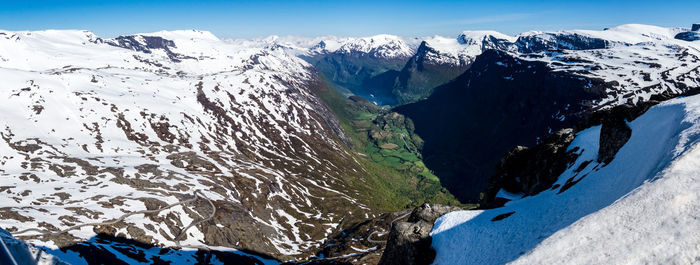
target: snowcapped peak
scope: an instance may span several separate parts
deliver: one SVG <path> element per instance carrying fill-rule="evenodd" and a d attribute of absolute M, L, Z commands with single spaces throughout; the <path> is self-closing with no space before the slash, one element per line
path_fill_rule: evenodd
<path fill-rule="evenodd" d="M 461 44 L 469 44 L 474 42 L 479 43 L 489 36 L 499 39 L 503 39 L 512 42 L 514 42 L 516 38 L 496 31 L 487 30 L 483 30 L 473 31 L 467 30 L 469 31 L 463 31 L 457 38 Z"/>
<path fill-rule="evenodd" d="M 504 49 L 513 42 L 516 38 L 493 31 L 464 31 L 456 38 L 449 38 L 437 35 L 432 37 L 425 38 L 419 48 L 418 55 L 433 63 L 440 64 L 462 65 L 467 64 L 483 51 L 487 49 Z"/>
<path fill-rule="evenodd" d="M 337 51 L 343 53 L 361 53 L 368 54 L 371 56 L 377 57 L 394 58 L 409 57 L 413 55 L 414 51 L 401 37 L 385 34 L 382 34 L 373 36 L 354 39 L 350 39 L 339 47 Z M 323 43 L 327 46 L 329 44 Z"/>

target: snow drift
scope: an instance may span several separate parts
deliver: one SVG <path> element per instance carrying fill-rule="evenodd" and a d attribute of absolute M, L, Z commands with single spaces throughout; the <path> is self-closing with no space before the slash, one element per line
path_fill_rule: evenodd
<path fill-rule="evenodd" d="M 600 126 L 592 127 L 578 133 L 569 148 L 580 154 L 576 162 L 567 169 L 551 189 L 534 196 L 514 200 L 497 209 L 453 212 L 438 219 L 431 233 L 437 254 L 434 264 L 501 264 L 505 263 L 524 264 L 619 264 L 623 263 L 640 264 L 689 264 L 700 261 L 700 192 L 700 147 L 697 143 L 700 136 L 700 96 L 670 100 L 656 106 L 629 124 L 633 135 L 608 165 L 596 163 L 600 131 Z"/>

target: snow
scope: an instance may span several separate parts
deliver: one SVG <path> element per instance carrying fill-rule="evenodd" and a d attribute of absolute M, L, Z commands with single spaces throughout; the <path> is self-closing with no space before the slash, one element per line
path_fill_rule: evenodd
<path fill-rule="evenodd" d="M 10 233 L 0 228 L 0 262 L 10 262 L 9 264 L 15 263 L 19 265 L 62 265 L 66 262 L 49 254 L 44 251 L 15 238 Z M 9 251 L 9 256 L 7 256 L 7 251 Z"/>
<path fill-rule="evenodd" d="M 578 147 L 580 155 L 574 164 L 561 175 L 557 182 L 559 186 L 536 195 L 509 202 L 502 208 L 450 213 L 438 219 L 431 233 L 437 254 L 434 264 L 550 264 L 555 263 L 578 264 L 690 264 L 697 261 L 700 243 L 700 219 L 697 215 L 700 209 L 700 171 L 700 96 L 670 100 L 657 106 L 628 124 L 632 129 L 632 136 L 607 166 L 592 162 L 579 173 L 573 171 L 585 161 L 596 161 L 600 126 L 593 127 L 578 133 L 570 149 Z M 581 180 L 566 190 L 560 191 L 568 179 Z M 495 216 L 513 214 L 501 220 L 491 221 Z"/>
<path fill-rule="evenodd" d="M 433 63 L 438 64 L 465 65 L 471 63 L 476 56 L 480 55 L 483 51 L 493 47 L 484 46 L 484 42 L 491 42 L 487 38 L 492 37 L 510 42 L 514 42 L 516 38 L 494 31 L 464 31 L 456 38 L 448 38 L 436 35 L 432 37 L 424 38 L 425 45 L 433 49 L 437 54 L 429 53 L 425 55 L 427 60 Z"/>
<path fill-rule="evenodd" d="M 396 58 L 407 58 L 413 55 L 415 51 L 408 42 L 399 36 L 385 34 L 381 34 L 367 37 L 355 38 L 341 38 L 333 37 L 328 39 L 324 39 L 316 45 L 310 48 L 308 54 L 312 55 L 330 53 L 352 54 L 353 53 L 365 54 L 376 57 L 393 59 Z"/>
<path fill-rule="evenodd" d="M 643 25 L 623 25 L 603 31 L 581 30 L 553 32 L 559 34 L 578 34 L 610 41 L 610 46 L 604 49 L 568 50 L 549 51 L 536 54 L 528 54 L 510 53 L 514 56 L 524 60 L 545 62 L 556 71 L 565 71 L 589 80 L 601 80 L 606 82 L 605 87 L 606 97 L 591 104 L 596 108 L 602 109 L 629 102 L 636 103 L 642 100 L 648 100 L 652 95 L 664 92 L 680 93 L 690 88 L 700 86 L 700 68 L 697 63 L 700 58 L 700 42 L 692 42 L 675 39 L 674 34 L 682 29 L 665 28 Z M 541 34 L 532 32 L 520 35 Z M 544 33 L 543 37 L 549 36 Z"/>
<path fill-rule="evenodd" d="M 470 40 L 479 42 L 483 40 L 488 37 L 494 37 L 498 39 L 502 39 L 511 42 L 516 42 L 517 37 L 512 36 L 501 33 L 496 31 L 486 30 L 468 30 L 463 32 L 459 35 L 458 39 L 462 42 L 466 43 Z"/>
<path fill-rule="evenodd" d="M 171 60 L 163 49 L 151 49 L 149 53 L 113 46 L 90 32 L 77 30 L 24 32 L 0 31 L 0 75 L 3 81 L 0 90 L 0 185 L 6 200 L 0 200 L 0 209 L 28 219 L 0 218 L 0 227 L 19 230 L 49 226 L 64 229 L 76 224 L 107 221 L 129 212 L 146 210 L 146 199 L 172 204 L 191 197 L 194 191 L 200 190 L 208 198 L 239 208 L 244 200 L 255 216 L 248 221 L 261 220 L 255 225 L 284 224 L 265 228 L 272 232 L 268 242 L 283 253 L 295 254 L 319 243 L 322 235 L 309 235 L 306 229 L 298 229 L 305 223 L 330 223 L 336 214 L 315 207 L 318 201 L 328 197 L 347 199 L 362 213 L 363 206 L 348 196 L 353 188 L 329 179 L 340 179 L 341 169 L 316 178 L 323 189 L 306 190 L 308 174 L 323 166 L 335 167 L 306 140 L 327 144 L 327 150 L 340 150 L 338 155 L 346 155 L 318 115 L 319 101 L 307 88 L 312 76 L 309 70 L 310 65 L 276 45 L 222 40 L 205 31 L 163 31 L 138 35 L 133 38 L 143 43 L 143 36 L 159 36 L 173 41 L 172 52 L 190 57 L 177 62 Z M 172 226 L 139 214 L 123 221 L 130 227 L 145 230 L 157 245 L 174 246 Z M 182 205 L 161 212 L 160 216 L 174 223 L 186 225 L 209 214 L 211 208 Z M 186 170 L 194 164 L 184 160 L 179 167 L 169 155 L 188 153 L 213 165 L 213 169 Z M 230 121 L 226 122 L 201 106 L 200 96 L 223 110 Z M 202 244 L 204 232 L 193 226 L 182 244 Z M 85 240 L 95 236 L 91 226 L 66 232 L 71 236 Z M 163 139 L 152 126 L 167 121 L 167 131 L 175 135 L 173 140 Z M 255 198 L 264 198 L 279 205 L 273 210 L 252 202 Z M 270 168 L 274 163 L 288 163 L 299 165 L 294 171 Z M 56 242 L 34 238 L 29 243 L 55 249 Z M 131 139 L 125 132 L 127 122 L 133 132 L 146 138 L 142 141 Z M 156 166 L 160 173 L 142 172 L 141 166 Z M 24 151 L 15 146 L 39 146 L 38 150 Z M 266 189 L 271 183 L 279 188 L 274 193 Z M 249 188 L 237 181 L 251 179 Z M 96 172 L 88 173 L 84 165 L 95 167 Z M 134 183 L 147 183 L 145 188 Z"/>
<path fill-rule="evenodd" d="M 581 34 L 616 42 L 620 42 L 630 44 L 634 44 L 651 41 L 673 39 L 676 34 L 683 30 L 679 28 L 667 28 L 650 25 L 636 24 L 625 24 L 602 31 L 588 30 L 578 30 L 570 31 Z"/>

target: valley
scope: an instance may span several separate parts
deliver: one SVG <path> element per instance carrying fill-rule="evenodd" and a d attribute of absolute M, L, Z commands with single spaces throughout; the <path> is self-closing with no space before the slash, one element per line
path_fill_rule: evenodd
<path fill-rule="evenodd" d="M 456 264 L 551 263 L 555 255 L 548 248 L 560 249 L 579 235 L 590 235 L 615 245 L 630 243 L 614 240 L 614 208 L 631 218 L 639 217 L 636 206 L 658 213 L 667 222 L 678 221 L 680 231 L 698 223 L 690 216 L 697 207 L 697 180 L 692 172 L 696 117 L 696 94 L 700 86 L 700 45 L 692 29 L 629 24 L 603 30 L 533 31 L 511 36 L 493 31 L 465 31 L 452 38 L 438 36 L 410 39 L 385 34 L 358 38 L 304 38 L 221 39 L 206 31 L 163 31 L 105 38 L 84 30 L 0 31 L 0 152 L 0 229 L 3 241 L 12 242 L 13 251 L 36 253 L 48 264 L 335 264 Z M 633 253 L 648 251 L 679 262 L 692 260 L 688 246 L 697 243 L 697 232 L 678 236 L 683 255 L 663 255 L 640 245 Z M 632 223 L 646 230 L 625 232 L 628 236 L 671 240 L 650 230 L 677 233 L 673 226 Z M 602 261 L 572 249 L 560 255 L 584 263 Z M 644 194 L 658 194 L 672 189 L 678 194 L 653 200 L 642 200 Z M 609 253 L 590 240 L 579 244 L 596 253 Z M 610 233 L 596 232 L 598 219 Z M 654 258 L 642 255 L 638 260 L 653 263 Z M 673 210 L 664 214 L 657 204 Z M 657 144 L 642 144 L 658 137 Z"/>

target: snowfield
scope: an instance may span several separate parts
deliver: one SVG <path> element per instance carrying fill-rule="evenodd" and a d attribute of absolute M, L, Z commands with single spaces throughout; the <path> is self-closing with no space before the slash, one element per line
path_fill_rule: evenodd
<path fill-rule="evenodd" d="M 431 233 L 437 254 L 434 264 L 696 264 L 700 262 L 700 96 L 670 100 L 658 105 L 628 124 L 633 134 L 611 163 L 604 165 L 596 163 L 600 126 L 589 128 L 577 134 L 569 149 L 578 148 L 580 155 L 574 164 L 561 175 L 553 188 L 536 195 L 511 201 L 501 208 L 486 210 L 452 212 L 438 219 Z M 567 179 L 578 183 L 563 191 Z M 574 171 L 586 161 L 592 161 L 579 172 Z"/>
<path fill-rule="evenodd" d="M 0 226 L 19 238 L 39 246 L 54 248 L 89 239 L 101 231 L 161 246 L 222 247 L 230 249 L 251 249 L 287 259 L 319 244 L 327 236 L 308 228 L 318 226 L 318 230 L 331 232 L 346 213 L 370 214 L 369 209 L 355 199 L 355 188 L 347 184 L 347 179 L 366 172 L 348 173 L 356 166 L 337 138 L 330 112 L 310 90 L 315 81 L 308 64 L 276 45 L 268 43 L 223 41 L 206 31 L 165 31 L 103 40 L 89 31 L 48 31 L 26 32 L 0 31 L 0 193 Z M 90 225 L 45 237 L 38 236 L 43 232 L 56 232 L 86 223 L 110 223 L 127 213 L 163 209 L 156 213 L 129 216 L 113 225 Z M 195 223 L 212 215 L 214 210 L 216 226 Z M 321 205 L 337 204 L 342 206 L 331 209 L 317 208 Z"/>

